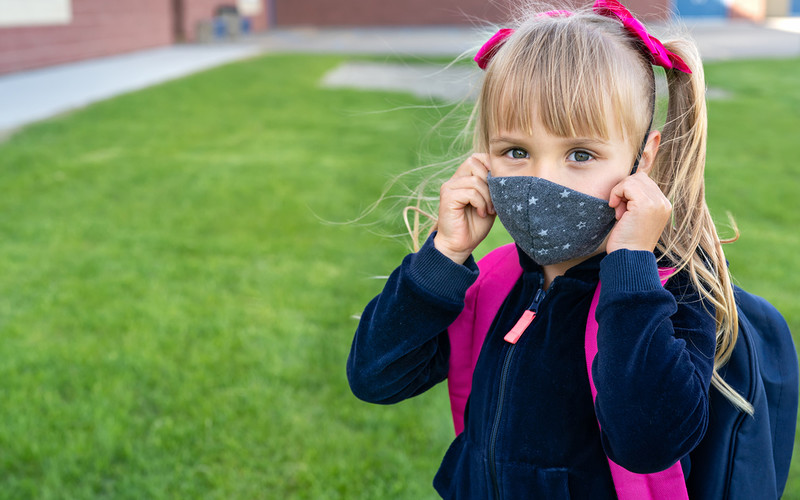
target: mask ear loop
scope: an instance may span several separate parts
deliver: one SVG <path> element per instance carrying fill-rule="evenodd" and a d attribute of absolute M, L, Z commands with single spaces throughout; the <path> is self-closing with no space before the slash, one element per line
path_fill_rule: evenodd
<path fill-rule="evenodd" d="M 656 96 L 656 88 L 654 83 L 651 101 L 651 119 L 646 133 L 644 137 L 641 145 L 639 149 L 634 163 L 631 171 L 629 175 L 633 175 L 637 172 L 639 163 L 640 161 L 647 143 L 648 138 L 651 131 L 654 119 L 655 114 Z"/>
<path fill-rule="evenodd" d="M 639 163 L 643 154 L 644 148 L 645 148 L 650 131 L 650 127 L 645 135 L 636 157 L 634 164 L 630 173 L 630 175 L 634 175 L 637 172 Z"/>

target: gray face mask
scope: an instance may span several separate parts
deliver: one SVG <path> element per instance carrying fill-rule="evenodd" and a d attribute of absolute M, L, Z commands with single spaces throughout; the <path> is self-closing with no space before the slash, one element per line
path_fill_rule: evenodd
<path fill-rule="evenodd" d="M 487 179 L 493 204 L 500 220 L 520 248 L 539 265 L 549 265 L 589 255 L 597 249 L 615 224 L 615 210 L 609 207 L 607 202 L 540 178 L 527 176 L 494 177 L 490 175 Z"/>

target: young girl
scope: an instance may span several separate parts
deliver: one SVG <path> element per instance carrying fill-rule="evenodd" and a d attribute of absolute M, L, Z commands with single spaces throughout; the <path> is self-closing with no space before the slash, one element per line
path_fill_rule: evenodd
<path fill-rule="evenodd" d="M 488 233 L 497 214 L 515 241 L 522 273 L 494 319 L 477 360 L 463 428 L 445 455 L 433 485 L 444 498 L 617 498 L 607 459 L 635 473 L 659 472 L 679 462 L 685 479 L 692 473 L 689 454 L 704 436 L 709 416 L 709 388 L 712 383 L 745 412 L 749 406 L 715 372 L 729 356 L 736 339 L 737 315 L 725 258 L 704 197 L 703 176 L 706 140 L 706 112 L 702 66 L 695 47 L 686 39 L 660 43 L 615 0 L 598 0 L 592 10 L 532 12 L 514 29 L 502 29 L 481 48 L 475 61 L 487 71 L 474 113 L 474 153 L 441 188 L 437 229 L 418 252 L 407 256 L 363 314 L 348 359 L 347 371 L 353 394 L 368 402 L 389 404 L 420 394 L 447 378 L 450 352 L 447 329 L 464 309 L 465 295 L 479 273 L 471 254 Z M 584 355 L 584 338 L 589 307 L 599 280 L 602 285 L 596 317 L 598 352 L 591 369 L 598 396 L 593 404 Z M 664 67 L 670 93 L 664 131 L 652 130 L 656 90 L 653 65 Z M 664 287 L 660 282 L 658 266 L 676 269 Z"/>

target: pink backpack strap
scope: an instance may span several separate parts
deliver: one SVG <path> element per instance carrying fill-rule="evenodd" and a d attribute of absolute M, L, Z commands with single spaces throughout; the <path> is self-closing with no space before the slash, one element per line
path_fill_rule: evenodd
<path fill-rule="evenodd" d="M 664 471 L 651 474 L 637 474 L 627 470 L 608 459 L 610 469 L 619 500 L 688 500 L 688 493 L 680 461 Z M 598 324 L 596 318 L 596 311 L 602 285 L 598 284 L 593 297 L 587 320 L 585 339 L 585 352 L 587 369 L 593 400 L 596 400 L 597 392 L 592 375 L 592 363 L 598 351 L 597 340 Z M 659 268 L 659 274 L 663 285 L 674 272 L 673 268 Z"/>
<path fill-rule="evenodd" d="M 465 299 L 465 306 L 462 312 L 448 329 L 451 351 L 449 361 L 448 388 L 455 431 L 457 436 L 463 431 L 465 407 L 471 390 L 472 376 L 482 345 L 494 319 L 522 272 L 515 244 L 509 244 L 493 250 L 478 262 L 480 273 L 475 283 L 468 289 Z"/>

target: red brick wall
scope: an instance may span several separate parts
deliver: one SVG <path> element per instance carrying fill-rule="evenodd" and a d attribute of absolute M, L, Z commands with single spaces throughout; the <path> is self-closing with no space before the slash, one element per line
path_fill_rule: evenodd
<path fill-rule="evenodd" d="M 377 0 L 339 0 L 335 2 L 328 0 L 274 0 L 275 23 L 280 26 L 300 26 L 304 25 L 323 26 L 417 25 L 439 25 L 479 23 L 484 20 L 503 22 L 507 17 L 509 0 L 498 0 L 490 2 L 486 0 L 405 0 L 399 1 Z"/>
<path fill-rule="evenodd" d="M 60 25 L 4 28 L 0 29 L 0 74 L 73 61 L 121 53 L 146 48 L 168 45 L 173 42 L 172 0 L 72 0 L 72 22 L 68 25 Z"/>
<path fill-rule="evenodd" d="M 511 6 L 520 4 L 520 0 L 410 0 L 396 1 L 374 0 L 338 0 L 334 2 L 327 0 L 273 0 L 275 7 L 275 24 L 282 26 L 301 26 L 305 25 L 320 26 L 423 25 L 479 24 L 483 21 L 502 22 L 508 19 L 512 10 Z M 662 19 L 668 17 L 670 0 L 628 0 L 624 4 L 644 20 Z M 583 5 L 592 1 L 588 0 L 576 4 Z"/>
<path fill-rule="evenodd" d="M 664 20 L 670 19 L 672 2 L 669 0 L 620 0 L 637 18 L 647 21 Z"/>
<path fill-rule="evenodd" d="M 0 74 L 42 67 L 172 44 L 176 39 L 176 31 L 181 32 L 185 40 L 194 41 L 194 33 L 198 20 L 211 20 L 218 4 L 236 4 L 236 0 L 182 0 L 182 19 L 177 30 L 174 8 L 174 0 L 72 0 L 72 22 L 67 25 L 58 25 L 0 28 Z M 263 31 L 268 25 L 266 0 L 262 0 L 262 13 L 250 19 L 253 31 Z"/>

